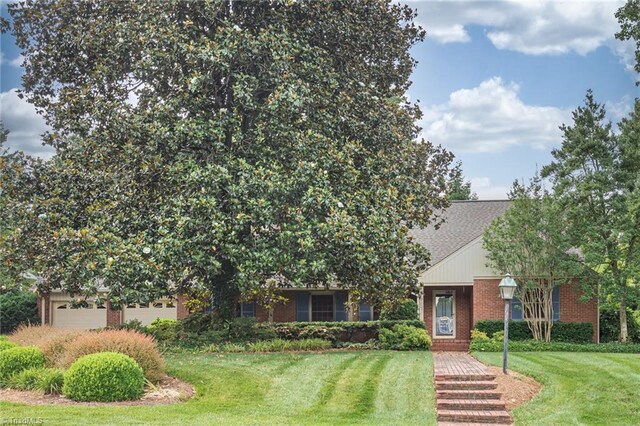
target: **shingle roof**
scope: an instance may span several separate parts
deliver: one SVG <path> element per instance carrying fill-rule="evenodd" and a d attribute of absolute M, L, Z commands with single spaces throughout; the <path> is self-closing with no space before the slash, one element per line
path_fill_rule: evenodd
<path fill-rule="evenodd" d="M 433 226 L 412 229 L 410 235 L 419 243 L 427 248 L 431 253 L 430 266 L 433 266 L 480 236 L 493 220 L 503 214 L 512 202 L 508 200 L 496 200 L 494 201 L 453 201 L 450 206 L 444 213 L 445 222 L 436 230 Z"/>

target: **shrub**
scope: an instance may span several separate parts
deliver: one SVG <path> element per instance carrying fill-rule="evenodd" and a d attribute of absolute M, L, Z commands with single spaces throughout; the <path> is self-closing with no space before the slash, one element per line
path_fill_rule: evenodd
<path fill-rule="evenodd" d="M 486 341 L 490 340 L 487 334 L 488 333 L 486 333 L 475 328 L 471 330 L 471 340 L 482 341 Z"/>
<path fill-rule="evenodd" d="M 0 340 L 0 351 L 1 351 L 15 347 L 17 346 L 13 343 L 5 340 Z"/>
<path fill-rule="evenodd" d="M 44 356 L 38 348 L 34 347 L 15 347 L 0 352 L 0 386 L 5 386 L 7 382 L 13 375 L 26 369 L 35 368 L 40 368 L 45 366 Z"/>
<path fill-rule="evenodd" d="M 525 341 L 509 341 L 508 346 L 509 351 L 516 352 L 532 352 L 551 351 L 574 352 L 622 353 L 640 353 L 640 344 L 624 344 L 617 342 L 604 343 L 600 344 L 588 343 L 550 342 L 544 342 L 531 340 Z M 488 341 L 471 341 L 470 347 L 470 351 L 493 352 L 502 352 L 503 348 L 503 343 L 496 341 L 490 340 Z"/>
<path fill-rule="evenodd" d="M 34 293 L 26 291 L 11 291 L 0 295 L 0 333 L 9 333 L 14 331 L 20 324 L 39 324 L 39 319 L 37 305 L 37 297 Z"/>
<path fill-rule="evenodd" d="M 499 342 L 504 342 L 504 331 L 498 331 L 500 332 L 495 332 L 492 337 L 491 340 Z"/>
<path fill-rule="evenodd" d="M 113 327 L 114 329 L 121 330 L 125 330 L 136 331 L 142 333 L 146 333 L 147 329 L 148 328 L 144 326 L 140 320 L 136 319 L 131 319 L 133 320 L 126 321 Z"/>
<path fill-rule="evenodd" d="M 72 342 L 69 343 L 66 349 L 64 359 L 64 366 L 69 366 L 82 356 L 99 352 L 118 352 L 129 356 L 134 359 L 143 370 L 145 375 L 150 381 L 155 382 L 161 379 L 165 374 L 165 370 L 164 363 L 160 354 L 152 337 L 134 331 L 120 330 L 104 330 L 96 331 L 86 332 L 79 336 Z"/>
<path fill-rule="evenodd" d="M 369 340 L 378 338 L 380 328 L 391 328 L 395 325 L 400 324 L 404 324 L 423 329 L 425 328 L 424 322 L 417 320 L 394 321 L 390 320 L 379 321 L 337 322 L 303 322 L 277 323 L 273 325 L 276 333 L 278 337 L 288 340 L 294 340 L 302 338 L 320 338 L 326 340 L 331 340 L 335 344 L 338 342 L 344 342 L 363 343 Z"/>
<path fill-rule="evenodd" d="M 601 342 L 614 342 L 619 340 L 620 326 L 619 313 L 619 309 L 609 305 L 605 306 L 602 306 L 600 310 L 600 338 Z M 627 324 L 629 341 L 635 343 L 640 343 L 640 326 L 635 319 L 634 313 L 629 307 L 627 310 Z"/>
<path fill-rule="evenodd" d="M 222 326 L 222 324 L 218 317 L 213 314 L 208 314 L 196 312 L 189 315 L 185 318 L 180 321 L 182 329 L 186 332 L 191 333 L 198 333 L 203 332 L 209 330 L 219 330 Z"/>
<path fill-rule="evenodd" d="M 418 328 L 403 324 L 399 324 L 390 329 L 385 328 L 380 329 L 379 340 L 383 349 L 404 350 L 415 350 L 428 349 L 431 345 L 431 339 L 424 328 Z"/>
<path fill-rule="evenodd" d="M 226 332 L 225 340 L 235 341 L 266 340 L 276 337 L 273 327 L 269 324 L 260 324 L 256 322 L 255 318 L 236 318 L 223 324 Z"/>
<path fill-rule="evenodd" d="M 86 331 L 72 330 L 56 328 L 46 325 L 41 325 L 37 326 L 31 325 L 23 325 L 18 327 L 14 333 L 9 336 L 10 341 L 21 346 L 35 346 L 41 349 L 45 357 L 46 365 L 52 367 L 59 367 L 63 365 L 64 353 L 68 344 L 82 334 L 87 333 Z"/>
<path fill-rule="evenodd" d="M 588 343 L 592 341 L 593 333 L 593 325 L 590 323 L 567 323 L 558 321 L 554 323 L 552 330 L 551 337 L 552 341 L 559 341 L 578 343 Z M 530 340 L 533 336 L 526 322 L 524 321 L 509 321 L 509 341 L 517 341 Z M 504 322 L 501 320 L 481 320 L 476 322 L 475 328 L 479 331 L 485 332 L 491 338 L 496 332 L 502 332 L 504 328 Z"/>
<path fill-rule="evenodd" d="M 178 335 L 179 326 L 179 322 L 177 320 L 169 319 L 159 319 L 154 320 L 150 325 L 146 327 L 146 332 L 153 336 L 158 342 L 167 342 L 167 343 L 175 341 Z"/>
<path fill-rule="evenodd" d="M 42 368 L 29 368 L 15 374 L 8 379 L 8 387 L 21 390 L 39 390 L 47 394 L 59 394 L 62 390 L 64 377 L 64 373 L 62 369 Z"/>
<path fill-rule="evenodd" d="M 405 299 L 398 303 L 395 307 L 390 309 L 386 308 L 383 308 L 380 313 L 380 320 L 419 320 L 418 311 L 418 306 L 416 302 L 412 299 Z"/>
<path fill-rule="evenodd" d="M 291 340 L 285 340 L 277 338 L 269 340 L 255 342 L 249 344 L 249 351 L 254 352 L 271 352 L 294 351 L 308 351 L 325 350 L 332 347 L 332 343 L 331 341 L 314 338 L 309 339 Z"/>
<path fill-rule="evenodd" d="M 78 401 L 94 401 L 107 402 L 139 399 L 144 391 L 144 376 L 143 371 L 133 358 L 121 353 L 109 352 L 104 352 L 82 356 L 74 362 L 64 375 L 63 394 L 69 398 Z"/>
<path fill-rule="evenodd" d="M 36 389 L 39 380 L 40 372 L 45 368 L 40 367 L 38 368 L 31 368 L 25 369 L 12 375 L 11 377 L 7 379 L 6 384 L 7 387 L 20 390 L 32 390 Z"/>

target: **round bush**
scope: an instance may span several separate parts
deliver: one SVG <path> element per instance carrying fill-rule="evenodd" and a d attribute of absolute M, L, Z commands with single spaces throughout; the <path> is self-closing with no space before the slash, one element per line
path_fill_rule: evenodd
<path fill-rule="evenodd" d="M 108 402 L 140 399 L 144 391 L 144 378 L 143 371 L 132 357 L 119 353 L 111 352 L 102 352 L 79 357 L 64 374 L 63 394 L 69 398 L 78 401 L 91 401 Z"/>
<path fill-rule="evenodd" d="M 32 347 L 15 347 L 1 351 L 0 352 L 0 386 L 5 386 L 7 382 L 13 375 L 22 371 L 23 370 L 33 368 L 40 368 L 45 366 L 45 361 L 43 353 L 38 348 Z"/>

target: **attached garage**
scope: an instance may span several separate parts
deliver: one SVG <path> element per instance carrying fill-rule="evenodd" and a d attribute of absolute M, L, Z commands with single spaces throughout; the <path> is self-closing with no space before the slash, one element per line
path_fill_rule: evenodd
<path fill-rule="evenodd" d="M 70 301 L 54 301 L 52 304 L 52 325 L 60 328 L 79 329 L 90 329 L 106 327 L 107 323 L 107 310 L 104 305 L 98 305 L 92 302 L 86 303 L 80 306 L 74 306 Z"/>
<path fill-rule="evenodd" d="M 148 325 L 155 320 L 159 318 L 173 319 L 177 319 L 177 306 L 176 301 L 167 299 L 168 300 L 161 300 L 146 304 L 130 304 L 123 309 L 123 321 L 139 320 L 144 325 Z"/>

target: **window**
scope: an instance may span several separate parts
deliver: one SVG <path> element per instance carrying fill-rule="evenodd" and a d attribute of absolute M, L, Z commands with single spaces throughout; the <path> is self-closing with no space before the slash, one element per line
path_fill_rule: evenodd
<path fill-rule="evenodd" d="M 240 317 L 245 318 L 251 318 L 255 317 L 255 307 L 254 303 L 248 302 L 243 302 L 245 303 L 240 303 Z"/>
<path fill-rule="evenodd" d="M 560 297 L 559 287 L 557 286 L 553 288 L 552 297 L 553 321 L 560 321 Z M 517 297 L 514 297 L 511 303 L 511 319 L 515 321 L 519 321 L 523 320 L 523 310 L 522 305 L 520 301 Z"/>
<path fill-rule="evenodd" d="M 333 295 L 311 295 L 311 312 L 312 310 L 311 319 L 313 321 L 334 321 L 334 302 Z"/>
<path fill-rule="evenodd" d="M 368 304 L 364 303 L 360 303 L 359 308 L 358 317 L 360 321 L 369 321 L 373 320 L 373 312 L 372 307 Z"/>

